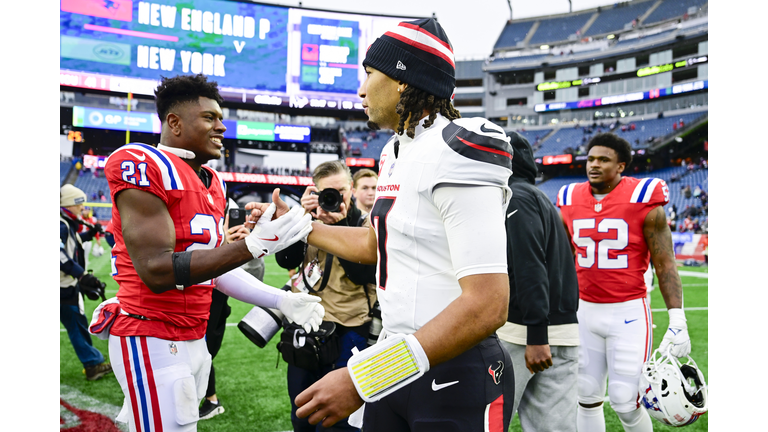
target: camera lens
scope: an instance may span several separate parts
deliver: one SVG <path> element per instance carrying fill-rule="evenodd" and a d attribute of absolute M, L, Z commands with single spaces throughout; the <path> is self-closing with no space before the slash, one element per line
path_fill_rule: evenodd
<path fill-rule="evenodd" d="M 326 188 L 318 193 L 318 198 L 319 204 L 322 209 L 327 212 L 340 212 L 341 196 L 339 191 L 335 189 L 331 188 Z"/>

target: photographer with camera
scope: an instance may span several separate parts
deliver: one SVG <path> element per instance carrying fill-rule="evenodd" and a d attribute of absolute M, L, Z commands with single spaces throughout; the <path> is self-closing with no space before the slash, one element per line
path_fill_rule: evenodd
<path fill-rule="evenodd" d="M 84 314 L 83 294 L 91 300 L 106 300 L 104 290 L 106 285 L 85 269 L 85 255 L 82 242 L 90 241 L 101 229 L 100 224 L 90 225 L 87 232 L 77 234 L 82 223 L 77 216 L 81 214 L 87 195 L 81 190 L 70 184 L 66 184 L 60 188 L 60 321 L 64 326 L 75 351 L 85 370 L 87 380 L 96 380 L 113 370 L 110 363 L 105 361 L 103 354 L 93 346 L 88 329 L 88 321 Z"/>
<path fill-rule="evenodd" d="M 344 260 L 302 242 L 298 242 L 275 255 L 277 262 L 282 268 L 291 269 L 301 266 L 300 270 L 292 280 L 291 289 L 295 292 L 308 292 L 321 298 L 321 305 L 326 309 L 320 335 L 308 335 L 294 326 L 285 326 L 278 348 L 289 365 L 287 373 L 288 391 L 292 405 L 291 419 L 295 432 L 327 430 L 296 417 L 296 396 L 334 369 L 345 367 L 354 347 L 361 351 L 367 347 L 376 296 L 375 289 L 375 265 L 363 265 Z M 314 186 L 307 187 L 301 199 L 302 207 L 317 220 L 328 225 L 357 227 L 370 225 L 367 216 L 351 203 L 353 178 L 349 169 L 342 161 L 329 161 L 318 165 L 313 174 Z M 334 431 L 358 431 L 344 419 L 332 427 Z M 305 355 L 308 349 L 318 352 L 317 361 L 307 361 L 314 356 Z"/>

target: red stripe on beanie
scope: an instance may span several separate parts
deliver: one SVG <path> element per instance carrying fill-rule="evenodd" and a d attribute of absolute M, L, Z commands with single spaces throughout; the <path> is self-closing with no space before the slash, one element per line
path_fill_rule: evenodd
<path fill-rule="evenodd" d="M 420 32 L 428 36 L 448 49 L 453 53 L 453 51 L 450 45 L 435 35 L 429 32 L 422 27 L 405 22 L 402 22 L 398 25 L 404 27 Z"/>
<path fill-rule="evenodd" d="M 421 50 L 437 56 L 443 59 L 455 68 L 455 65 L 452 59 L 451 59 L 443 53 L 427 45 L 417 42 L 414 40 L 395 33 L 390 32 L 386 32 L 385 35 L 401 41 Z"/>

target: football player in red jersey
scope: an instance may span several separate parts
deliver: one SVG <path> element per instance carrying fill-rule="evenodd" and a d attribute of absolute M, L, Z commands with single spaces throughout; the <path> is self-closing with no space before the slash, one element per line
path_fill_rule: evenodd
<path fill-rule="evenodd" d="M 642 366 L 653 350 L 651 309 L 648 304 L 644 274 L 651 260 L 656 271 L 661 292 L 669 312 L 669 327 L 660 345 L 660 351 L 669 350 L 676 358 L 690 353 L 690 343 L 683 306 L 682 287 L 675 260 L 673 245 L 663 206 L 669 201 L 668 187 L 663 180 L 652 178 L 639 179 L 621 176 L 632 161 L 631 146 L 627 141 L 611 133 L 596 134 L 588 145 L 587 182 L 562 186 L 557 199 L 565 226 L 571 236 L 575 250 L 580 299 L 578 314 L 580 341 L 580 349 L 577 427 L 579 431 L 606 431 L 602 403 L 607 389 L 612 408 L 616 411 L 625 431 L 648 432 L 653 430 L 650 417 L 639 401 L 638 384 Z"/>
<path fill-rule="evenodd" d="M 225 129 L 217 85 L 201 75 L 164 78 L 155 92 L 158 113 L 162 121 L 160 145 L 128 144 L 115 151 L 107 160 L 105 171 L 114 203 L 112 221 L 115 244 L 112 250 L 113 277 L 120 286 L 116 297 L 101 304 L 94 313 L 90 331 L 109 342 L 109 350 L 116 376 L 126 398 L 118 420 L 129 422 L 131 430 L 195 431 L 198 418 L 198 406 L 205 393 L 212 360 L 204 341 L 213 288 L 244 302 L 280 309 L 290 320 L 316 330 L 322 320 L 323 310 L 318 298 L 303 294 L 289 293 L 263 284 L 238 267 L 254 258 L 275 252 L 307 235 L 311 229 L 311 220 L 298 206 L 283 223 L 263 217 L 244 240 L 226 244 L 224 233 L 224 212 L 226 201 L 226 185 L 214 170 L 203 164 L 220 156 Z"/>

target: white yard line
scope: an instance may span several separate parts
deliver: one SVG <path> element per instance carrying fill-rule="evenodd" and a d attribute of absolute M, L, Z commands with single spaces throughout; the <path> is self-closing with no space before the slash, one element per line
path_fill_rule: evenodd
<path fill-rule="evenodd" d="M 696 277 L 703 278 L 707 278 L 708 280 L 708 273 L 703 272 L 699 272 L 682 270 L 678 270 L 678 274 L 681 276 Z"/>
<path fill-rule="evenodd" d="M 685 310 L 683 311 L 708 311 L 708 307 L 687 307 L 683 309 Z M 667 312 L 667 309 L 652 309 L 652 312 Z"/>

